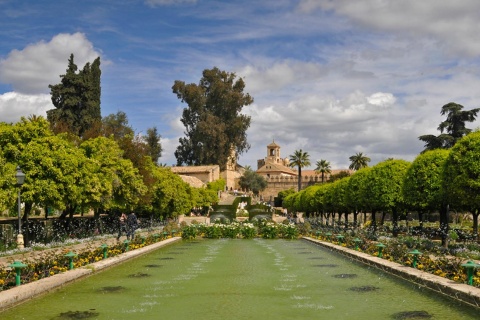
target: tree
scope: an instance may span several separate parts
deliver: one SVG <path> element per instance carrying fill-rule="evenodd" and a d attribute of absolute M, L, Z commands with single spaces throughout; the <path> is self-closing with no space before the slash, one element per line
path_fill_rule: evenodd
<path fill-rule="evenodd" d="M 161 136 L 158 132 L 156 127 L 151 128 L 147 129 L 147 134 L 144 138 L 144 140 L 146 144 L 146 149 L 147 155 L 151 157 L 154 163 L 158 163 L 159 158 L 161 157 L 162 153 L 163 150 L 160 142 L 161 138 Z"/>
<path fill-rule="evenodd" d="M 233 152 L 236 156 L 248 150 L 250 146 L 247 142 L 246 130 L 250 127 L 251 117 L 240 113 L 244 107 L 253 103 L 253 98 L 248 94 L 243 92 L 245 84 L 242 78 L 236 79 L 236 74 L 223 71 L 216 68 L 203 70 L 203 76 L 198 84 L 186 84 L 182 81 L 176 80 L 172 88 L 173 91 L 181 101 L 187 103 L 188 107 L 184 108 L 181 120 L 186 129 L 185 136 L 179 139 L 180 144 L 175 152 L 178 165 L 201 165 L 218 164 L 222 170 L 226 168 L 228 160 Z"/>
<path fill-rule="evenodd" d="M 347 191 L 346 198 L 346 202 L 349 207 L 353 209 L 354 217 L 354 227 L 357 227 L 357 216 L 360 211 L 364 211 L 364 222 L 366 222 L 366 212 L 367 206 L 366 204 L 367 200 L 365 197 L 366 192 L 365 188 L 367 185 L 368 177 L 368 173 L 372 168 L 367 167 L 359 170 L 354 173 L 348 181 Z"/>
<path fill-rule="evenodd" d="M 74 61 L 74 55 L 71 53 L 68 63 L 68 67 L 65 75 L 61 75 L 61 83 L 54 85 L 50 85 L 52 102 L 55 108 L 47 111 L 47 118 L 50 123 L 52 129 L 55 133 L 64 132 L 69 132 L 82 138 L 87 132 L 93 128 L 97 129 L 101 121 L 100 100 L 101 93 L 100 80 L 101 73 L 100 68 L 100 58 L 95 59 L 92 64 L 88 63 L 77 73 L 78 68 Z"/>
<path fill-rule="evenodd" d="M 451 150 L 444 166 L 444 184 L 445 194 L 448 198 L 449 204 L 458 209 L 467 209 L 473 216 L 473 232 L 476 238 L 478 238 L 478 217 L 480 213 L 480 161 L 479 157 L 480 151 L 480 131 L 476 131 L 459 140 Z"/>
<path fill-rule="evenodd" d="M 462 111 L 463 106 L 454 102 L 450 102 L 442 107 L 441 111 L 441 115 L 447 115 L 447 119 L 439 124 L 437 129 L 442 133 L 438 136 L 432 135 L 423 135 L 418 138 L 425 143 L 425 147 L 424 151 L 442 148 L 447 149 L 453 147 L 459 139 L 471 132 L 471 130 L 465 127 L 465 122 L 473 122 L 476 118 L 477 114 L 480 110 L 480 108 L 476 108 L 468 111 Z"/>
<path fill-rule="evenodd" d="M 155 183 L 152 187 L 153 191 L 153 197 L 152 202 L 154 210 L 158 210 L 158 214 L 167 217 L 174 218 L 182 214 L 189 212 L 194 206 L 194 202 L 191 196 L 190 186 L 168 168 L 160 167 L 153 167 L 152 173 L 155 178 Z"/>
<path fill-rule="evenodd" d="M 391 210 L 393 218 L 393 235 L 398 236 L 398 212 L 404 203 L 402 192 L 402 186 L 404 178 L 410 163 L 404 160 L 397 159 L 399 160 L 387 160 L 375 165 L 369 173 L 370 178 L 367 182 L 368 194 L 368 200 L 374 210 L 382 210 L 384 213 Z"/>
<path fill-rule="evenodd" d="M 443 171 L 445 162 L 449 154 L 449 151 L 441 149 L 427 151 L 417 156 L 408 169 L 405 175 L 402 190 L 403 195 L 406 205 L 410 208 L 419 212 L 420 228 L 423 228 L 423 214 L 431 210 L 437 210 L 446 204 L 442 188 L 443 178 Z M 448 223 L 448 219 L 441 217 L 441 220 Z"/>
<path fill-rule="evenodd" d="M 324 178 L 325 174 L 330 174 L 331 172 L 331 167 L 330 162 L 322 159 L 316 162 L 316 164 L 315 173 L 321 173 L 322 181 L 323 184 L 324 182 Z"/>
<path fill-rule="evenodd" d="M 331 175 L 328 182 L 334 182 L 350 176 L 350 172 L 345 170 L 343 170 Z"/>
<path fill-rule="evenodd" d="M 290 155 L 290 161 L 289 166 L 291 167 L 295 167 L 295 165 L 298 169 L 298 191 L 302 190 L 301 189 L 302 183 L 301 169 L 304 167 L 310 166 L 311 162 L 310 164 L 309 154 L 301 149 L 295 151 L 293 155 Z"/>
<path fill-rule="evenodd" d="M 357 152 L 356 154 L 350 157 L 349 158 L 349 159 L 351 162 L 349 169 L 357 171 L 358 170 L 365 167 L 368 167 L 368 163 L 372 160 L 370 158 L 365 155 L 364 156 L 362 152 Z"/>
<path fill-rule="evenodd" d="M 242 189 L 250 190 L 251 191 L 256 195 L 258 195 L 260 191 L 264 191 L 268 184 L 265 178 L 254 171 L 252 170 L 246 170 L 239 180 L 239 184 Z"/>

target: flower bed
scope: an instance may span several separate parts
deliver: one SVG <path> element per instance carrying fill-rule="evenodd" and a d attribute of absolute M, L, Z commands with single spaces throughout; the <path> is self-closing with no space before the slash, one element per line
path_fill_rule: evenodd
<path fill-rule="evenodd" d="M 453 251 L 445 249 L 435 242 L 425 238 L 415 238 L 408 236 L 395 238 L 387 237 L 375 237 L 373 241 L 371 235 L 360 233 L 355 234 L 339 232 L 333 234 L 329 230 L 316 231 L 313 237 L 319 240 L 329 242 L 366 253 L 374 256 L 378 256 L 381 249 L 381 258 L 407 266 L 413 266 L 415 261 L 415 266 L 417 269 L 461 283 L 467 283 L 467 277 L 465 269 L 462 265 L 466 259 L 474 259 L 477 253 L 474 249 L 472 255 L 468 255 L 465 250 L 461 251 L 462 255 L 458 256 L 451 255 Z M 480 267 L 475 270 L 472 286 L 480 287 Z M 412 254 L 415 249 L 419 251 L 419 254 Z M 384 245 L 380 250 L 379 244 Z M 337 238 L 338 234 L 343 237 Z"/>
<path fill-rule="evenodd" d="M 68 246 L 57 250 L 46 250 L 30 258 L 25 259 L 21 262 L 27 266 L 21 269 L 21 283 L 23 284 L 35 281 L 69 270 L 70 258 L 65 255 L 69 252 Z M 111 257 L 116 256 L 128 250 L 134 250 L 157 242 L 165 239 L 168 236 L 164 234 L 153 234 L 145 237 L 141 236 L 137 236 L 133 241 L 128 242 L 128 248 L 126 243 L 121 242 L 108 246 L 106 253 L 107 257 Z M 85 246 L 81 251 L 75 252 L 76 256 L 72 260 L 74 268 L 78 268 L 103 259 L 104 255 L 103 248 L 99 247 L 94 244 L 90 244 Z M 15 269 L 0 266 L 0 291 L 6 290 L 16 285 L 15 278 Z"/>

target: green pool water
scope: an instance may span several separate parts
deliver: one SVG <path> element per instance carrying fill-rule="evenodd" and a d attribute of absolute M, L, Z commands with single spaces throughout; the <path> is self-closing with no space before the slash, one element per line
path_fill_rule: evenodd
<path fill-rule="evenodd" d="M 368 268 L 313 244 L 303 241 L 253 239 L 249 240 L 212 240 L 182 241 L 69 285 L 55 292 L 33 300 L 0 314 L 0 319 L 196 319 L 370 319 L 480 319 L 480 311 L 460 305 L 456 302 L 407 282 L 388 276 L 375 268 Z"/>

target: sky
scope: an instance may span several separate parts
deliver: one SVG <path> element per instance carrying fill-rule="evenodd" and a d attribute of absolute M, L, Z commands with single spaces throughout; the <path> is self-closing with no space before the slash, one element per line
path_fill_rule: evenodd
<path fill-rule="evenodd" d="M 198 84 L 203 70 L 217 67 L 244 79 L 247 91 L 255 102 L 242 110 L 253 119 L 246 136 L 252 148 L 239 156 L 239 164 L 257 169 L 257 160 L 267 156 L 267 145 L 273 141 L 281 146 L 281 157 L 286 158 L 301 148 L 310 155 L 311 170 L 321 158 L 329 161 L 333 169 L 347 169 L 350 163 L 349 157 L 359 152 L 371 158 L 370 165 L 392 158 L 413 161 L 425 145 L 418 137 L 425 134 L 439 135 L 438 126 L 446 117 L 440 114 L 442 106 L 450 102 L 460 103 L 466 111 L 480 106 L 480 0 L 261 0 L 228 1 L 224 0 L 68 0 L 56 1 L 0 0 L 0 121 L 16 123 L 22 116 L 45 115 L 52 107 L 48 85 L 59 83 L 67 68 L 67 60 L 72 52 L 79 69 L 99 56 L 101 60 L 102 116 L 124 111 L 134 131 L 143 135 L 148 128 L 156 127 L 162 138 L 163 153 L 160 162 L 169 165 L 176 164 L 174 152 L 185 129 L 180 121 L 184 105 L 170 89 L 175 80 Z M 480 127 L 480 121 L 466 124 L 469 129 Z"/>

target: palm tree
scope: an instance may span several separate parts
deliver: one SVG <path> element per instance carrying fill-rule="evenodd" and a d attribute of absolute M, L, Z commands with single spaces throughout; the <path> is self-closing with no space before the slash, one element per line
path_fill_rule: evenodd
<path fill-rule="evenodd" d="M 349 158 L 349 159 L 351 162 L 349 169 L 357 171 L 358 170 L 365 167 L 368 167 L 368 162 L 372 161 L 371 160 L 370 158 L 365 155 L 364 156 L 362 152 L 357 152 L 356 154 L 350 157 Z"/>
<path fill-rule="evenodd" d="M 321 173 L 322 179 L 322 183 L 324 183 L 324 178 L 325 174 L 327 174 L 331 173 L 331 167 L 330 162 L 327 161 L 323 159 L 322 159 L 316 162 L 316 164 L 315 173 Z"/>
<path fill-rule="evenodd" d="M 300 150 L 296 150 L 293 155 L 290 155 L 290 161 L 289 166 L 292 167 L 298 167 L 298 191 L 302 190 L 301 189 L 301 168 L 308 166 L 312 163 L 310 163 L 309 155 L 307 152 L 303 152 L 301 148 Z"/>

